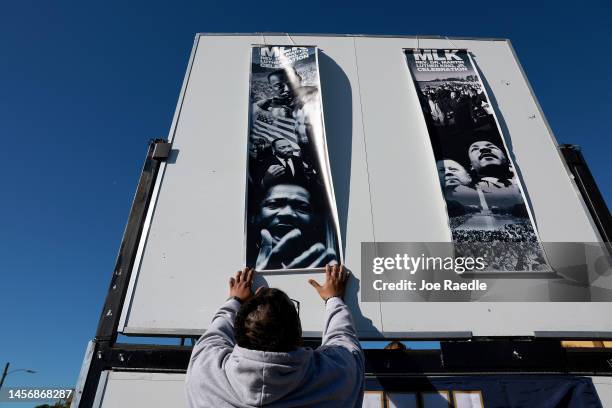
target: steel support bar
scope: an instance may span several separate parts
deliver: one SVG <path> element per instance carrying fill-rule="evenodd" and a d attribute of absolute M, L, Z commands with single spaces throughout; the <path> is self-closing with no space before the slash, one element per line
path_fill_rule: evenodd
<path fill-rule="evenodd" d="M 543 340 L 491 340 L 487 341 L 463 341 L 443 342 L 440 350 L 398 350 L 368 349 L 364 350 L 367 376 L 417 376 L 483 374 L 489 373 L 530 374 L 542 373 L 582 375 L 612 375 L 612 349 L 566 349 L 561 347 L 559 341 Z M 101 363 L 101 370 L 133 371 L 186 372 L 192 347 L 121 344 L 117 344 L 100 352 L 97 358 Z"/>
<path fill-rule="evenodd" d="M 139 242 L 141 238 L 144 224 L 152 197 L 154 187 L 162 161 L 166 160 L 170 151 L 170 144 L 163 140 L 157 138 L 149 143 L 147 154 L 131 208 L 109 287 L 102 311 L 94 340 L 95 347 L 87 376 L 80 398 L 79 407 L 88 408 L 92 406 L 101 372 L 106 369 L 108 360 L 106 356 L 113 348 L 117 339 L 117 333 L 120 316 L 124 303 L 134 263 Z"/>
<path fill-rule="evenodd" d="M 575 145 L 565 144 L 558 147 L 563 156 L 573 176 L 577 186 L 604 242 L 612 243 L 612 216 L 598 187 L 583 156 L 579 147 Z"/>

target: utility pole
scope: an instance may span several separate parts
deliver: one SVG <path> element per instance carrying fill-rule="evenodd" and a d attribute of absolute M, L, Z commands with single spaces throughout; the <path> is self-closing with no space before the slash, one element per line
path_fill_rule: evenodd
<path fill-rule="evenodd" d="M 7 362 L 4 369 L 2 376 L 0 379 L 0 389 L 1 389 L 6 376 L 7 376 L 8 369 L 10 364 L 10 362 Z"/>

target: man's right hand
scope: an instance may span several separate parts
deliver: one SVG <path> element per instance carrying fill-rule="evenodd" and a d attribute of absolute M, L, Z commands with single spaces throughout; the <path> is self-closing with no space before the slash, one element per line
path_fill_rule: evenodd
<path fill-rule="evenodd" d="M 266 171 L 262 179 L 262 184 L 264 187 L 271 183 L 278 178 L 284 175 L 286 170 L 284 166 L 280 165 L 271 165 Z"/>
<path fill-rule="evenodd" d="M 255 276 L 255 272 L 253 268 L 246 267 L 242 270 L 237 272 L 235 276 L 229 279 L 229 297 L 238 297 L 243 303 L 249 299 L 253 296 L 252 286 L 253 280 Z"/>
<path fill-rule="evenodd" d="M 325 268 L 326 278 L 324 284 L 320 285 L 316 280 L 310 278 L 309 282 L 317 291 L 323 300 L 326 301 L 332 297 L 338 297 L 342 298 L 344 295 L 349 275 L 349 272 L 345 269 L 344 265 L 327 265 Z"/>

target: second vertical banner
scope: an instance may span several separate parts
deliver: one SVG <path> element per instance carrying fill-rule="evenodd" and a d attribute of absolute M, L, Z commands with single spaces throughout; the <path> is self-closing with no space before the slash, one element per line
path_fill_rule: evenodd
<path fill-rule="evenodd" d="M 467 50 L 421 49 L 405 49 L 404 53 L 413 78 L 433 149 L 441 187 L 445 198 L 453 241 L 458 244 L 460 255 L 471 255 L 475 251 L 488 258 L 488 271 L 536 271 L 549 270 L 544 253 L 538 239 L 534 223 L 521 186 L 483 83 Z"/>

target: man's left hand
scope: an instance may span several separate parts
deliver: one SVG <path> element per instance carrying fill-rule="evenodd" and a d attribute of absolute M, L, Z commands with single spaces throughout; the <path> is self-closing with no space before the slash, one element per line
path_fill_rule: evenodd
<path fill-rule="evenodd" d="M 230 278 L 229 283 L 229 297 L 238 297 L 243 303 L 249 299 L 253 296 L 252 285 L 255 273 L 254 269 L 246 267 L 244 269 L 236 273 L 235 277 Z"/>

